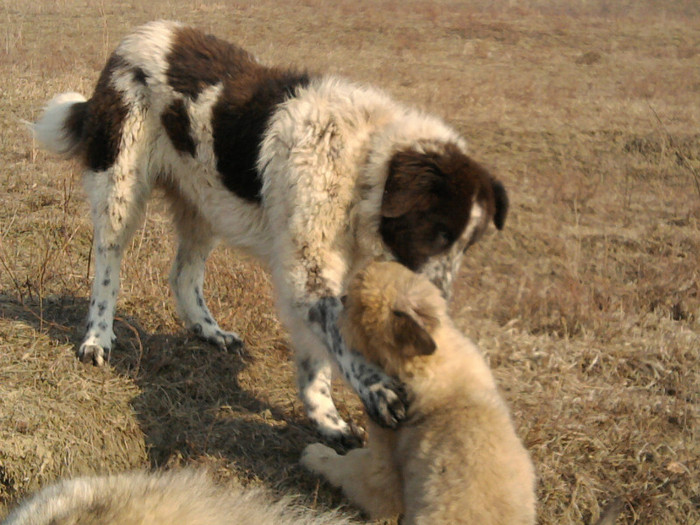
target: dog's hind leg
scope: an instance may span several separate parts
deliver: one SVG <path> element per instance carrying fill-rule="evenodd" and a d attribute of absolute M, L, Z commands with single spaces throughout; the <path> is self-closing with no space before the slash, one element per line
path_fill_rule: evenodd
<path fill-rule="evenodd" d="M 210 226 L 194 207 L 172 192 L 168 192 L 179 238 L 177 252 L 170 276 L 170 283 L 176 298 L 179 314 L 188 329 L 192 330 L 199 337 L 223 349 L 241 350 L 244 344 L 238 334 L 221 330 L 206 304 L 203 294 L 203 286 L 206 260 L 216 242 Z"/>
<path fill-rule="evenodd" d="M 118 162 L 111 167 L 101 172 L 88 171 L 84 177 L 84 183 L 91 205 L 94 228 L 93 248 L 95 265 L 95 271 L 85 336 L 77 354 L 81 361 L 101 366 L 108 357 L 115 337 L 113 330 L 114 313 L 119 289 L 121 260 L 124 250 L 134 231 L 142 222 L 144 206 L 151 189 L 147 177 L 139 171 L 137 166 L 123 162 Z"/>

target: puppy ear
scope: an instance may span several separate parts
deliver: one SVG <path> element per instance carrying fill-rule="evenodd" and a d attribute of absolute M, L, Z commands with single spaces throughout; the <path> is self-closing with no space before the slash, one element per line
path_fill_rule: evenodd
<path fill-rule="evenodd" d="M 509 204 L 507 193 L 502 183 L 496 179 L 492 179 L 492 185 L 495 207 L 493 222 L 498 230 L 502 230 L 504 226 Z"/>
<path fill-rule="evenodd" d="M 436 345 L 430 333 L 422 326 L 409 314 L 400 310 L 393 310 L 393 330 L 396 343 L 406 356 L 426 355 L 430 355 L 434 353 L 436 349 Z"/>

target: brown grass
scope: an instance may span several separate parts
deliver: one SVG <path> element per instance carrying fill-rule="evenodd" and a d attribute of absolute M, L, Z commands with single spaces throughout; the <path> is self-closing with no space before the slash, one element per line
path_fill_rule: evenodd
<path fill-rule="evenodd" d="M 263 270 L 234 252 L 218 249 L 210 260 L 207 287 L 212 308 L 222 324 L 244 334 L 251 356 L 245 361 L 190 338 L 179 325 L 166 284 L 174 239 L 161 202 L 152 202 L 145 228 L 137 234 L 125 262 L 116 329 L 120 341 L 108 370 L 80 366 L 73 357 L 88 305 L 91 231 L 76 166 L 45 155 L 33 146 L 20 120 L 32 120 L 49 96 L 69 89 L 89 94 L 108 52 L 133 25 L 157 18 L 178 18 L 240 43 L 268 62 L 299 64 L 380 85 L 399 98 L 445 116 L 465 134 L 475 155 L 492 166 L 508 187 L 513 205 L 504 233 L 490 236 L 471 250 L 458 284 L 452 311 L 460 326 L 483 347 L 512 407 L 519 431 L 535 460 L 539 475 L 539 523 L 588 524 L 613 497 L 625 503 L 619 523 L 683 524 L 700 522 L 700 438 L 698 430 L 700 379 L 700 109 L 700 7 L 690 0 L 620 2 L 557 0 L 440 2 L 392 1 L 217 2 L 213 0 L 131 2 L 6 0 L 0 7 L 0 67 L 2 102 L 0 113 L 0 399 L 0 510 L 28 491 L 59 476 L 153 465 L 206 464 L 223 480 L 232 478 L 298 493 L 320 507 L 340 504 L 343 498 L 296 466 L 303 445 L 317 439 L 297 399 L 287 341 L 274 315 L 269 282 Z M 362 414 L 353 394 L 338 384 L 341 409 L 357 420 Z"/>

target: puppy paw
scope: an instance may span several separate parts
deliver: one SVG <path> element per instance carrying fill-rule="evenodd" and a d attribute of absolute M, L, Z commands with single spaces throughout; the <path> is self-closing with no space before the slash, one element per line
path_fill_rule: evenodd
<path fill-rule="evenodd" d="M 322 474 L 324 472 L 324 468 L 332 457 L 336 457 L 337 453 L 331 448 L 320 443 L 315 443 L 307 446 L 304 450 L 300 459 L 300 464 L 309 471 Z"/>

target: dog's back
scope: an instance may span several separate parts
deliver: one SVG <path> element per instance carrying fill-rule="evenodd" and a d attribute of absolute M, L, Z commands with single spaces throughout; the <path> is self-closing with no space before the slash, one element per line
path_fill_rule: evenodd
<path fill-rule="evenodd" d="M 3 525 L 221 525 L 283 525 L 302 524 L 315 525 L 346 524 L 350 522 L 335 513 L 319 515 L 297 508 L 285 501 L 274 503 L 260 491 L 239 489 L 223 490 L 213 485 L 205 474 L 190 469 L 178 472 L 159 474 L 133 473 L 99 477 L 85 477 L 61 482 L 43 490 L 25 502 L 9 516 Z"/>

